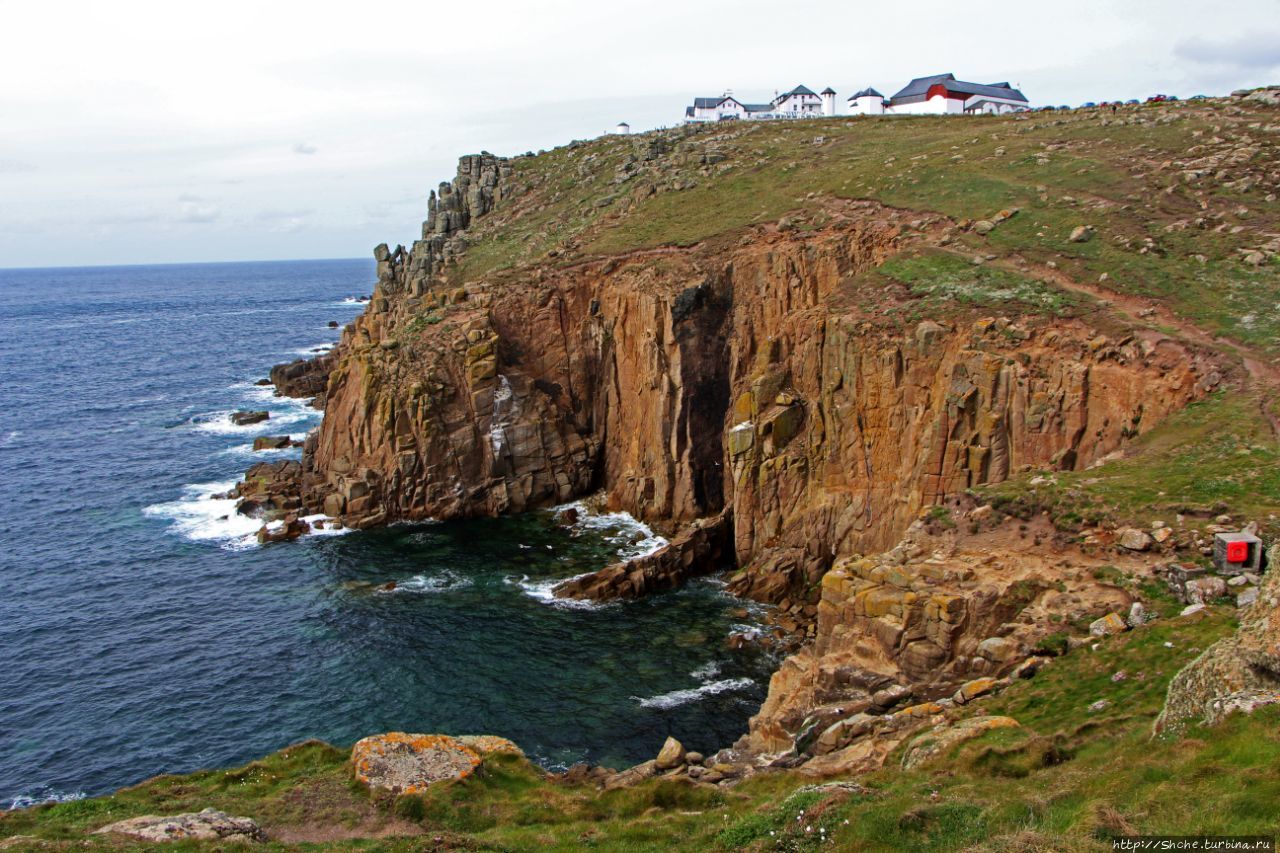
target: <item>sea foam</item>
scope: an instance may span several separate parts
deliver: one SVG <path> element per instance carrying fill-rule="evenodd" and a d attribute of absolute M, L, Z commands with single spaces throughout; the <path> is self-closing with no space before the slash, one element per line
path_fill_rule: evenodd
<path fill-rule="evenodd" d="M 744 690 L 756 685 L 752 679 L 743 677 L 716 681 L 693 688 L 677 690 L 647 698 L 634 697 L 641 707 L 659 709 L 669 709 L 700 700 L 708 696 L 729 692 Z"/>

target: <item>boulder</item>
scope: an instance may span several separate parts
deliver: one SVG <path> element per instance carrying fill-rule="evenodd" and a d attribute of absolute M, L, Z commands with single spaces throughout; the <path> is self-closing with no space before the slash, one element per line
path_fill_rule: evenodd
<path fill-rule="evenodd" d="M 998 683 L 996 679 L 988 677 L 983 677 L 966 682 L 952 695 L 955 702 L 962 705 L 991 692 L 997 687 Z"/>
<path fill-rule="evenodd" d="M 1186 594 L 1186 600 L 1191 604 L 1207 604 L 1216 599 L 1226 595 L 1228 588 L 1225 580 L 1220 577 L 1207 575 L 1187 582 L 1185 586 Z"/>
<path fill-rule="evenodd" d="M 269 419 L 270 415 L 268 411 L 236 411 L 230 414 L 230 419 L 233 424 L 240 426 L 255 424 Z"/>
<path fill-rule="evenodd" d="M 664 743 L 655 761 L 655 767 L 659 770 L 668 770 L 673 769 L 685 763 L 686 751 L 682 744 L 674 738 L 669 736 Z"/>
<path fill-rule="evenodd" d="M 1018 654 L 1018 643 L 1013 639 L 1006 637 L 990 637 L 980 642 L 977 648 L 978 654 L 984 658 L 994 663 L 1003 663 L 1010 660 Z"/>
<path fill-rule="evenodd" d="M 1091 623 L 1089 630 L 1090 636 L 1101 637 L 1125 632 L 1129 627 L 1124 618 L 1113 612 Z"/>
<path fill-rule="evenodd" d="M 245 817 L 234 817 L 210 807 L 202 811 L 171 816 L 159 816 L 147 815 L 119 821 L 95 830 L 95 834 L 114 834 L 145 842 L 162 842 L 192 840 L 199 841 L 217 841 L 229 843 L 246 843 L 266 840 L 266 835 L 252 819 Z"/>
<path fill-rule="evenodd" d="M 290 519 L 268 523 L 258 530 L 256 538 L 260 544 L 291 541 L 296 539 L 310 531 L 309 522 L 295 517 Z"/>
<path fill-rule="evenodd" d="M 289 448 L 292 444 L 292 440 L 286 435 L 280 436 L 260 436 L 256 438 L 253 443 L 253 451 L 258 451 Z"/>
<path fill-rule="evenodd" d="M 974 223 L 973 230 L 976 233 L 980 235 L 985 235 L 991 232 L 995 227 L 995 223 L 989 220 L 980 220 Z"/>
<path fill-rule="evenodd" d="M 1073 229 L 1069 237 L 1069 241 L 1073 243 L 1083 243 L 1091 240 L 1095 232 L 1091 226 L 1085 225 L 1080 225 Z"/>
<path fill-rule="evenodd" d="M 471 775 L 481 762 L 480 752 L 456 738 L 437 734 L 409 734 L 401 732 L 392 732 L 363 738 L 353 746 L 352 759 L 356 779 L 367 787 L 399 795 L 418 793 L 435 783 L 461 779 Z"/>
<path fill-rule="evenodd" d="M 509 754 L 524 757 L 524 753 L 518 745 L 508 739 L 491 735 L 465 735 L 456 737 L 457 741 L 483 755 L 494 753 Z"/>
<path fill-rule="evenodd" d="M 1117 541 L 1120 547 L 1133 551 L 1147 551 L 1151 546 L 1153 541 L 1151 536 L 1144 531 L 1134 528 L 1126 528 L 1120 532 Z"/>
<path fill-rule="evenodd" d="M 1131 606 L 1126 622 L 1130 628 L 1138 628 L 1145 624 L 1147 619 L 1144 605 L 1140 602 L 1135 601 Z"/>

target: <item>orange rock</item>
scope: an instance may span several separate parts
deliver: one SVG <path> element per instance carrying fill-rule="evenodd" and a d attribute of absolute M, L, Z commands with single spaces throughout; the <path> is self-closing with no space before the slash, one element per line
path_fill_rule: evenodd
<path fill-rule="evenodd" d="M 480 753 L 456 738 L 435 734 L 408 734 L 399 731 L 364 738 L 353 746 L 352 759 L 356 779 L 370 788 L 385 790 L 398 795 L 419 793 L 434 783 L 465 778 L 472 774 L 481 761 Z"/>

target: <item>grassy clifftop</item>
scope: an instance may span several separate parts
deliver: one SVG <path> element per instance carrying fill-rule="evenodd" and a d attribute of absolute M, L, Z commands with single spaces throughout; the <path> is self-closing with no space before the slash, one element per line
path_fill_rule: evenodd
<path fill-rule="evenodd" d="M 1115 835 L 1138 833 L 1275 833 L 1275 804 L 1280 788 L 1273 766 L 1280 757 L 1279 710 L 1272 708 L 1176 739 L 1151 739 L 1150 732 L 1170 677 L 1209 643 L 1231 631 L 1231 617 L 1224 610 L 1178 620 L 1174 603 L 1151 590 L 1148 601 L 1166 617 L 1149 626 L 1057 658 L 1035 677 L 970 706 L 970 715 L 1010 715 L 1022 723 L 1019 728 L 997 729 L 912 770 L 901 770 L 901 754 L 892 755 L 885 769 L 849 782 L 817 783 L 785 772 L 755 777 L 730 790 L 691 786 L 687 781 L 653 780 L 628 789 L 600 792 L 593 784 L 551 778 L 514 756 L 490 756 L 474 778 L 437 786 L 425 796 L 378 802 L 353 783 L 347 751 L 314 742 L 292 747 L 241 768 L 155 779 L 108 797 L 46 806 L 0 815 L 0 837 L 20 836 L 22 849 L 122 848 L 90 833 L 95 828 L 126 817 L 214 808 L 256 819 L 273 839 L 264 849 L 340 849 L 611 850 L 1108 850 Z M 193 842 L 175 849 L 203 849 Z"/>
<path fill-rule="evenodd" d="M 447 273 L 455 282 L 508 281 L 590 258 L 740 241 L 748 229 L 763 226 L 804 234 L 851 215 L 853 201 L 906 211 L 905 250 L 851 286 L 864 296 L 891 287 L 896 298 L 868 306 L 887 322 L 905 325 L 958 310 L 1085 319 L 1103 334 L 1126 335 L 1141 327 L 1230 355 L 1236 367 L 1215 392 L 1142 436 L 1120 457 L 1090 471 L 1028 472 L 977 496 L 1026 521 L 1044 513 L 1082 545 L 1095 526 L 1165 521 L 1188 539 L 1188 555 L 1202 559 L 1190 528 L 1223 513 L 1260 523 L 1267 537 L 1280 533 L 1280 448 L 1276 402 L 1280 371 L 1280 108 L 1236 98 L 995 118 L 837 118 L 790 123 L 729 124 L 599 139 L 513 160 L 499 205 L 466 232 L 467 252 Z M 1174 673 L 1234 628 L 1235 608 L 1220 603 L 1187 618 L 1161 585 L 1117 572 L 1113 581 L 1161 616 L 1149 625 L 1058 656 L 1034 677 L 964 707 L 961 716 L 1010 716 L 1021 725 L 989 732 L 908 770 L 901 749 L 870 776 L 820 783 L 792 772 L 763 773 L 732 787 L 712 787 L 670 777 L 604 792 L 586 775 L 550 776 L 519 758 L 489 755 L 475 776 L 394 801 L 373 798 L 353 780 L 348 750 L 314 742 L 293 746 L 241 768 L 160 777 L 109 796 L 0 814 L 0 849 L 125 849 L 128 843 L 91 834 L 94 829 L 128 817 L 216 809 L 256 819 L 271 839 L 263 848 L 558 850 L 1108 850 L 1115 835 L 1139 833 L 1276 834 L 1280 711 L 1275 706 L 1171 738 L 1151 739 L 1151 728 Z M 169 849 L 203 849 L 185 841 Z"/>
<path fill-rule="evenodd" d="M 801 229 L 819 227 L 834 214 L 833 202 L 868 198 L 892 207 L 947 216 L 956 226 L 944 240 L 952 252 L 1056 267 L 1064 277 L 1114 293 L 1159 301 L 1213 335 L 1225 335 L 1277 355 L 1280 350 L 1280 209 L 1280 115 L 1274 107 L 1237 98 L 1030 114 L 1014 117 L 836 118 L 803 122 L 733 123 L 594 140 L 513 161 L 515 196 L 470 232 L 471 250 L 455 273 L 463 281 L 538 264 L 730 237 L 747 226 L 785 219 Z M 968 226 L 1016 209 L 1019 213 L 986 233 Z M 1092 239 L 1071 243 L 1071 233 L 1081 225 L 1093 229 Z"/>

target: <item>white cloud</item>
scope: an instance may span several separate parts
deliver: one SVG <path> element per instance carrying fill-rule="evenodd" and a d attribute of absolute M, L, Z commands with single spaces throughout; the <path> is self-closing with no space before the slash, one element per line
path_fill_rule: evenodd
<path fill-rule="evenodd" d="M 1054 104 L 1168 93 L 1218 92 L 1272 81 L 1275 36 L 1250 34 L 1274 14 L 1275 0 L 1229 0 L 1213 15 L 1189 0 L 1086 0 L 1022 3 L 997 16 L 955 17 L 955 3 L 937 0 L 874 7 L 845 0 L 801 0 L 781 7 L 773 0 L 541 0 L 492 0 L 480 16 L 473 5 L 371 0 L 359 6 L 335 0 L 228 0 L 210 8 L 159 0 L 120 0 L 114 3 L 0 1 L 0 198 L 0 221 L 0 267 L 48 262 L 43 246 L 59 244 L 66 263 L 363 256 L 378 242 L 409 242 L 417 231 L 429 189 L 452 176 L 458 155 L 483 149 L 510 155 L 597 134 L 625 119 L 637 130 L 677 122 L 689 98 L 732 88 L 744 97 L 764 97 L 800 82 L 845 93 L 870 84 L 889 94 L 913 76 L 948 71 L 969 79 L 1014 81 L 1036 102 Z"/>
<path fill-rule="evenodd" d="M 1280 68 L 1280 31 L 1249 33 L 1225 39 L 1212 39 L 1196 36 L 1183 40 L 1176 45 L 1174 52 L 1178 57 L 1200 63 L 1224 65 L 1242 69 L 1256 69 L 1267 70 Z"/>

